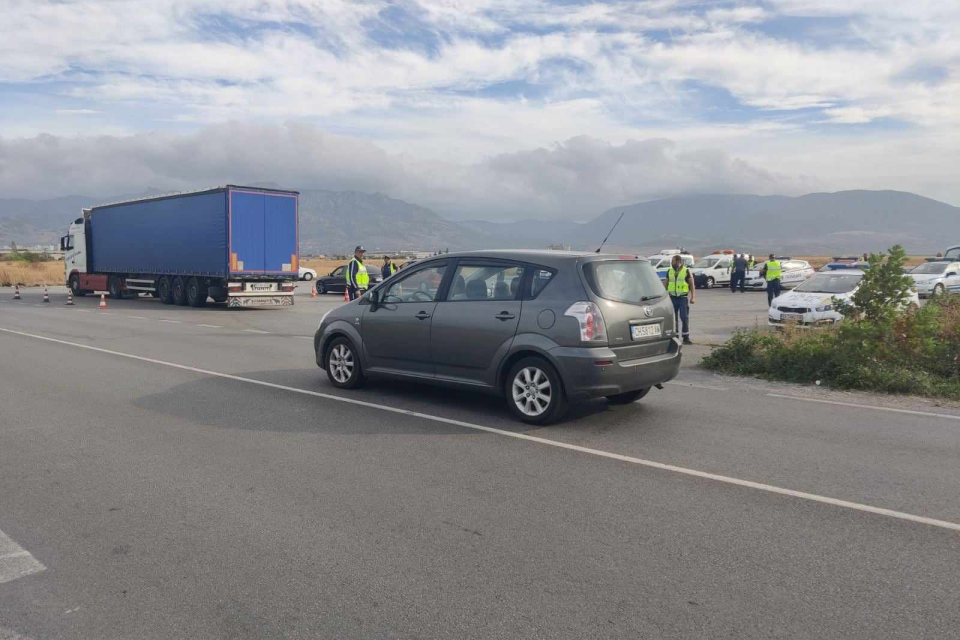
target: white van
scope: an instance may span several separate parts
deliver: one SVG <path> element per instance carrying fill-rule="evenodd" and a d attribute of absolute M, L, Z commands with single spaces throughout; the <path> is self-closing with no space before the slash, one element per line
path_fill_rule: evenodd
<path fill-rule="evenodd" d="M 656 271 L 658 276 L 661 280 L 666 280 L 668 271 L 671 265 L 671 260 L 674 255 L 680 255 L 683 261 L 683 264 L 689 268 L 693 267 L 696 259 L 690 254 L 675 250 L 664 250 L 659 254 L 654 255 L 647 257 L 651 265 Z"/>
<path fill-rule="evenodd" d="M 692 266 L 696 288 L 711 288 L 718 285 L 729 285 L 731 278 L 731 270 L 734 254 L 732 250 L 722 250 L 702 258 Z"/>

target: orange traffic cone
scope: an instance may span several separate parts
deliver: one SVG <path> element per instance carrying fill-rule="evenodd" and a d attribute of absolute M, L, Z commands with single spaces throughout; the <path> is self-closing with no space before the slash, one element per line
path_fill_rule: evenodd
<path fill-rule="evenodd" d="M 19 290 L 19 284 L 15 285 L 14 300 L 21 300 L 21 296 Z"/>
<path fill-rule="evenodd" d="M 105 294 L 101 293 L 101 297 L 99 305 L 99 309 L 106 309 L 107 307 L 106 305 Z"/>
<path fill-rule="evenodd" d="M 50 301 L 48 291 L 46 287 L 45 286 L 44 293 L 43 302 L 46 303 L 50 303 Z"/>
<path fill-rule="evenodd" d="M 311 296 L 312 298 L 316 298 L 317 296 L 317 292 L 315 287 L 311 287 Z"/>
<path fill-rule="evenodd" d="M 350 300 L 349 292 L 348 288 L 345 288 L 344 295 L 344 302 L 349 302 Z"/>
<path fill-rule="evenodd" d="M 65 305 L 68 306 L 73 306 L 74 304 L 73 296 L 72 294 L 72 290 L 68 289 L 68 293 L 67 298 Z"/>

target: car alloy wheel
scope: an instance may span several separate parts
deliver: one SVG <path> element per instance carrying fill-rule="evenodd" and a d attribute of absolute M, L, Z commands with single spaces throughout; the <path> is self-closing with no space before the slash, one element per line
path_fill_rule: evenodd
<path fill-rule="evenodd" d="M 334 346 L 331 352 L 328 365 L 330 374 L 337 383 L 346 384 L 352 377 L 355 367 L 355 363 L 353 353 L 345 343 L 341 343 Z"/>
<path fill-rule="evenodd" d="M 529 366 L 520 370 L 515 377 L 512 384 L 512 394 L 513 400 L 519 410 L 525 415 L 531 417 L 538 417 L 548 410 L 553 399 L 553 390 L 550 381 L 545 373 L 540 368 Z"/>

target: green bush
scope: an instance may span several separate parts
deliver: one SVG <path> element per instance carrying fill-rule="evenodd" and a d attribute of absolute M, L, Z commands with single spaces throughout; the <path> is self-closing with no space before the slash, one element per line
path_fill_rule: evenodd
<path fill-rule="evenodd" d="M 902 308 L 908 292 L 902 270 L 902 250 L 895 246 L 885 261 L 883 254 L 872 256 L 867 278 L 854 298 L 857 310 L 845 312 L 845 323 L 825 330 L 786 329 L 777 333 L 740 332 L 705 358 L 702 364 L 711 370 L 800 383 L 819 382 L 839 388 L 960 398 L 960 295 L 938 296 L 922 308 Z"/>

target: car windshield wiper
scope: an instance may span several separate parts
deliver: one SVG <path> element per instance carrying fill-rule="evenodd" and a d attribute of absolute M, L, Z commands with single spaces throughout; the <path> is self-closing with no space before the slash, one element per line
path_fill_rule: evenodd
<path fill-rule="evenodd" d="M 640 302 L 643 302 L 653 300 L 662 297 L 662 294 L 656 294 L 658 295 L 653 295 L 643 296 L 640 298 Z"/>

